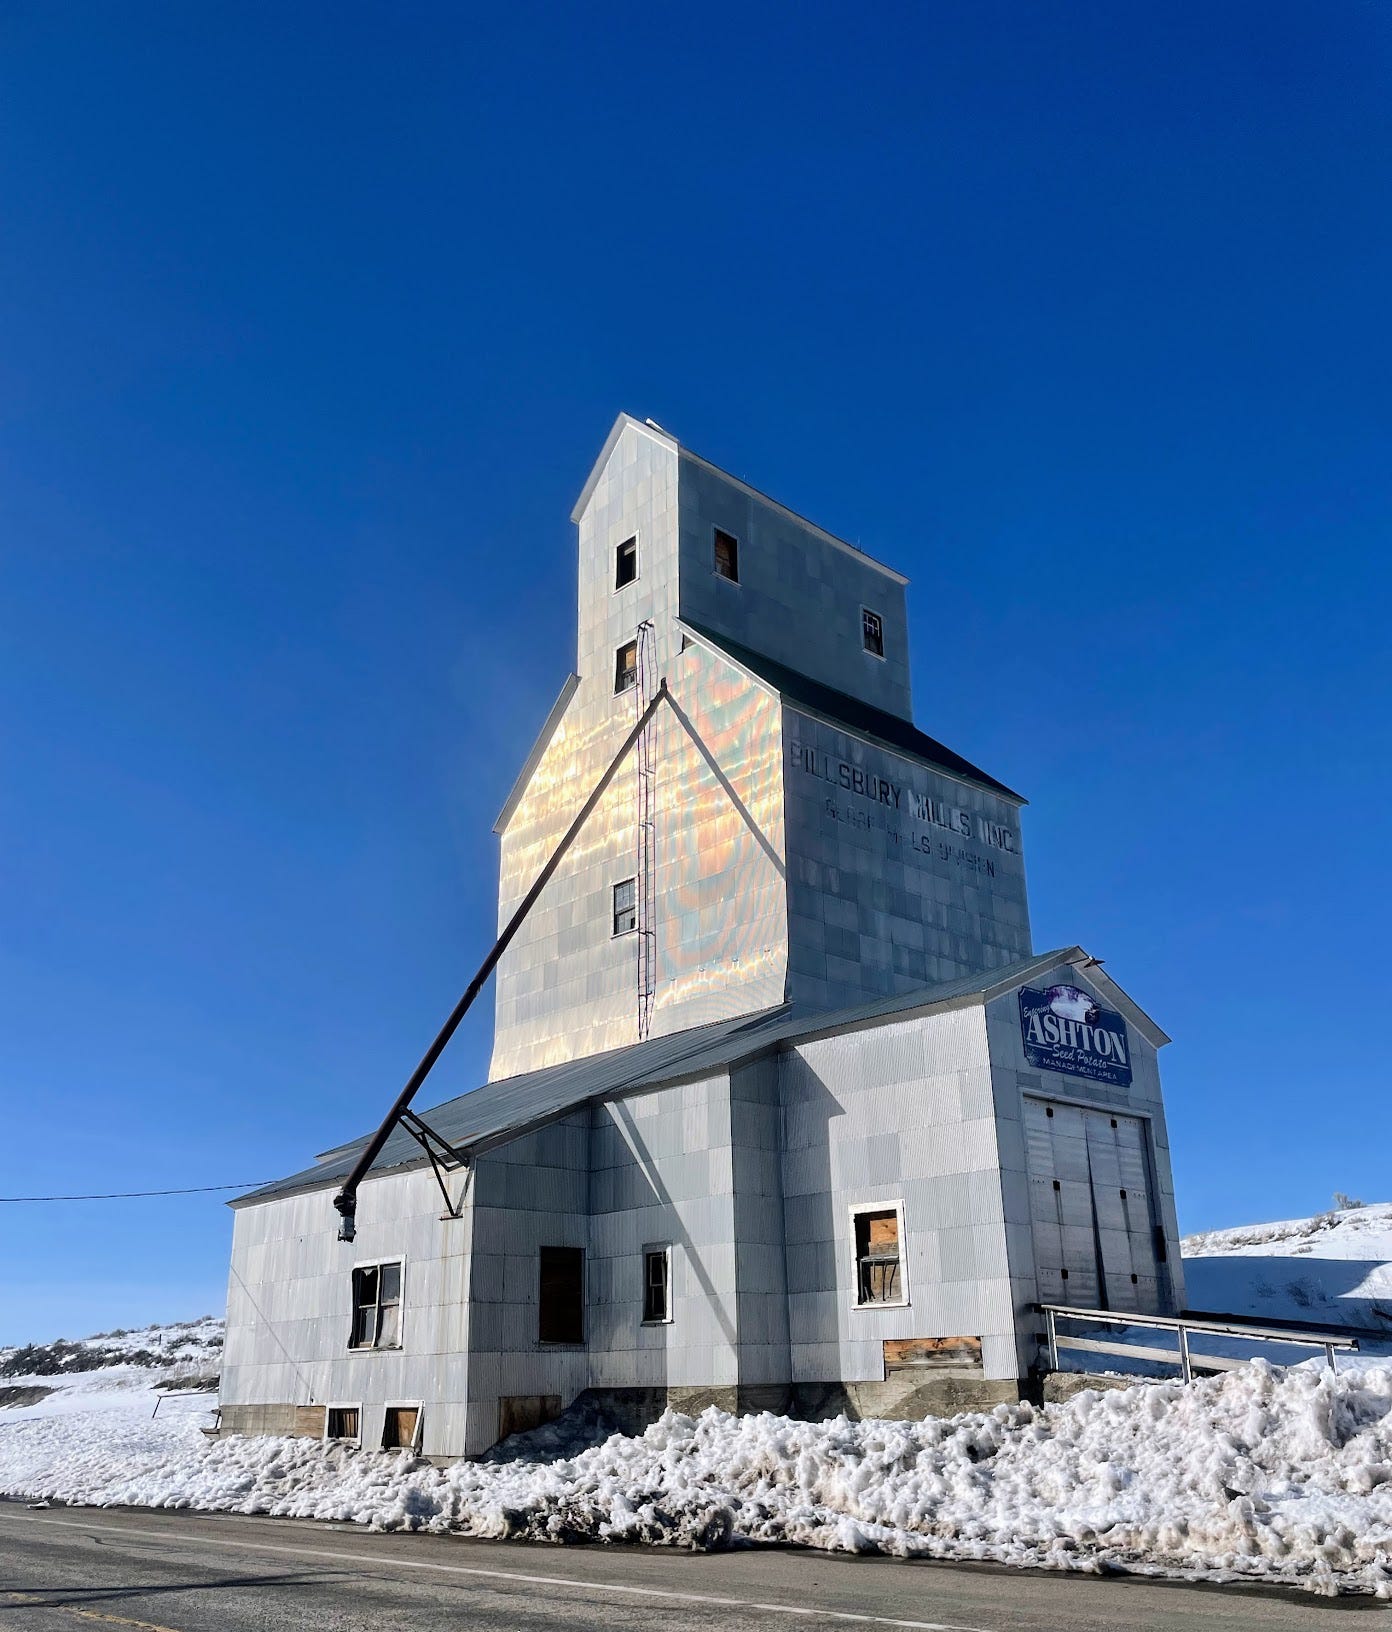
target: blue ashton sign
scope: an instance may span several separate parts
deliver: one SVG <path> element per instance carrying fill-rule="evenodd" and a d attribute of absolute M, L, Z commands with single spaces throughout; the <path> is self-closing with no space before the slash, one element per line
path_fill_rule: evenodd
<path fill-rule="evenodd" d="M 1025 1057 L 1032 1066 L 1120 1086 L 1130 1085 L 1132 1077 L 1127 1028 L 1121 1014 L 1102 1008 L 1091 994 L 1071 985 L 1056 985 L 1044 991 L 1023 987 L 1019 993 L 1020 1020 Z"/>

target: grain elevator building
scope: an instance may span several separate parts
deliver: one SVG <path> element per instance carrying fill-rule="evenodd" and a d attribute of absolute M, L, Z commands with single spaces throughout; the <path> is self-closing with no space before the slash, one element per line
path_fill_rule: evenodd
<path fill-rule="evenodd" d="M 488 1084 L 398 1124 L 360 1188 L 355 1239 L 340 1241 L 332 1198 L 366 1141 L 338 1145 L 307 1170 L 237 1200 L 222 1405 L 223 1431 L 327 1433 L 373 1445 L 408 1443 L 438 1458 L 475 1454 L 592 1392 L 639 1417 L 670 1403 L 909 1414 L 1016 1396 L 1037 1362 L 1037 1300 L 1142 1312 L 1177 1308 L 1183 1295 L 1157 1054 L 1167 1037 L 1079 946 L 1038 954 L 1030 942 L 1019 794 L 913 724 L 904 577 L 699 458 L 655 426 L 620 415 L 578 500 L 579 581 L 577 658 L 500 814 L 499 928 L 507 924 L 638 723 L 646 722 L 497 963 L 494 1055 Z"/>

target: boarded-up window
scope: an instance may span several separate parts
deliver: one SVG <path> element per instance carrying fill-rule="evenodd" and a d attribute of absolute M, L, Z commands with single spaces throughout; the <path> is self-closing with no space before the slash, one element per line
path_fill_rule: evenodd
<path fill-rule="evenodd" d="M 862 1209 L 854 1214 L 856 1265 L 856 1303 L 866 1305 L 904 1302 L 901 1259 L 900 1222 L 897 1207 L 881 1210 Z"/>
<path fill-rule="evenodd" d="M 732 535 L 717 527 L 714 531 L 714 570 L 716 575 L 733 582 L 739 582 L 738 540 Z"/>
<path fill-rule="evenodd" d="M 651 1323 L 665 1322 L 670 1319 L 670 1248 L 664 1245 L 644 1247 L 644 1288 L 643 1321 Z"/>
<path fill-rule="evenodd" d="M 360 1433 L 360 1408 L 355 1406 L 329 1406 L 327 1413 L 325 1436 L 330 1439 L 358 1440 Z"/>
<path fill-rule="evenodd" d="M 401 1340 L 401 1288 L 402 1266 L 399 1262 L 357 1267 L 353 1271 L 353 1320 L 350 1347 L 399 1347 Z"/>
<path fill-rule="evenodd" d="M 637 683 L 637 643 L 634 639 L 619 647 L 616 652 L 614 692 L 618 694 L 632 688 Z"/>
<path fill-rule="evenodd" d="M 616 552 L 616 571 L 615 588 L 620 589 L 635 581 L 638 575 L 637 564 L 637 537 L 631 537 L 618 545 Z"/>
<path fill-rule="evenodd" d="M 420 1423 L 420 1410 L 416 1406 L 389 1406 L 385 1410 L 382 1449 L 387 1450 L 404 1448 L 411 1449 L 417 1448 Z"/>
<path fill-rule="evenodd" d="M 539 1249 L 539 1341 L 546 1343 L 579 1344 L 584 1342 L 584 1252 L 581 1248 L 544 1246 Z"/>

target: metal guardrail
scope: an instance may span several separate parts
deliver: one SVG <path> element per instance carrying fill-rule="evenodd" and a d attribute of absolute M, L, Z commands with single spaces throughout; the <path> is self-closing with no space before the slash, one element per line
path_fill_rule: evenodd
<path fill-rule="evenodd" d="M 1299 1328 L 1281 1329 L 1248 1323 L 1147 1315 L 1037 1303 L 1036 1309 L 1045 1316 L 1049 1370 L 1059 1371 L 1058 1350 L 1062 1348 L 1178 1363 L 1185 1383 L 1193 1380 L 1195 1361 L 1188 1338 L 1192 1332 L 1237 1337 L 1324 1350 L 1329 1368 L 1336 1369 L 1336 1352 L 1355 1352 L 1360 1347 L 1356 1338 L 1340 1338 Z M 1176 1333 L 1176 1351 L 1058 1333 L 1059 1318 L 1122 1327 L 1146 1327 Z M 1197 1365 L 1215 1371 L 1234 1369 L 1247 1362 L 1239 1358 L 1204 1354 L 1197 1357 Z"/>

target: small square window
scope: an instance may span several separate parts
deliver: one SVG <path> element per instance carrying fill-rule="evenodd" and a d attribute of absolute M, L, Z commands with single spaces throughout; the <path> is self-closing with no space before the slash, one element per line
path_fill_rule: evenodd
<path fill-rule="evenodd" d="M 638 578 L 637 539 L 635 535 L 619 544 L 616 551 L 616 564 L 615 589 L 621 589 Z"/>
<path fill-rule="evenodd" d="M 400 1406 L 388 1405 L 385 1410 L 382 1446 L 383 1450 L 404 1449 L 417 1449 L 419 1444 L 421 1408 L 414 1406 Z"/>
<path fill-rule="evenodd" d="M 630 878 L 612 885 L 612 934 L 616 936 L 632 932 L 636 927 L 636 879 Z"/>
<path fill-rule="evenodd" d="M 353 1314 L 350 1348 L 396 1348 L 401 1346 L 401 1263 L 397 1261 L 355 1268 L 352 1272 Z"/>
<path fill-rule="evenodd" d="M 644 1247 L 644 1268 L 643 1323 L 666 1323 L 671 1319 L 670 1304 L 670 1248 L 664 1245 Z"/>
<path fill-rule="evenodd" d="M 541 1246 L 539 1250 L 538 1340 L 542 1343 L 578 1345 L 584 1343 L 584 1248 Z"/>
<path fill-rule="evenodd" d="M 853 1214 L 855 1245 L 855 1301 L 857 1306 L 896 1305 L 906 1302 L 901 1260 L 900 1213 L 897 1205 L 882 1209 L 860 1209 Z"/>
<path fill-rule="evenodd" d="M 882 620 L 879 614 L 866 608 L 862 608 L 862 625 L 863 647 L 866 652 L 880 658 L 884 658 L 884 645 Z"/>
<path fill-rule="evenodd" d="M 325 1438 L 357 1441 L 360 1436 L 360 1408 L 356 1406 L 328 1406 L 327 1413 Z"/>
<path fill-rule="evenodd" d="M 739 583 L 739 544 L 736 537 L 716 527 L 714 531 L 714 571 L 716 575 L 735 583 Z"/>
<path fill-rule="evenodd" d="M 616 695 L 620 694 L 633 687 L 637 681 L 637 642 L 633 639 L 617 649 L 616 653 L 614 690 Z"/>

